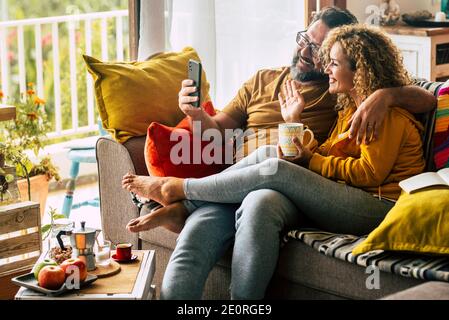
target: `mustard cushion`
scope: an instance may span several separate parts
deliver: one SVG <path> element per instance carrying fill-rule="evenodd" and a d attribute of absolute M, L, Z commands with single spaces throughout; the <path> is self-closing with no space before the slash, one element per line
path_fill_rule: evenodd
<path fill-rule="evenodd" d="M 428 189 L 410 194 L 403 192 L 395 205 L 389 212 L 380 225 L 368 235 L 367 239 L 354 248 L 352 253 L 356 255 L 375 250 L 389 250 L 439 254 L 449 254 L 449 189 L 433 188 Z"/>
<path fill-rule="evenodd" d="M 181 81 L 188 78 L 188 59 L 200 61 L 199 56 L 193 48 L 187 47 L 180 52 L 163 53 L 152 56 L 150 60 L 139 62 L 103 62 L 87 55 L 83 56 L 89 71 L 93 76 L 95 83 L 95 94 L 100 116 L 103 126 L 118 142 L 123 143 L 132 137 L 146 135 L 147 129 L 151 122 L 157 122 L 169 126 L 174 126 L 185 116 L 178 107 L 178 94 L 181 88 Z M 202 81 L 202 102 L 209 101 L 209 84 L 206 79 L 203 68 Z"/>

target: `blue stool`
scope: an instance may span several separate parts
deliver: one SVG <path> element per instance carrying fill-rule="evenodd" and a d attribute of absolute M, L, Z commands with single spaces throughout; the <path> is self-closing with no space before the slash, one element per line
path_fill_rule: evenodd
<path fill-rule="evenodd" d="M 68 157 L 71 162 L 70 173 L 70 179 L 66 186 L 66 193 L 63 205 L 62 213 L 68 218 L 72 209 L 76 209 L 80 207 L 88 205 L 96 207 L 99 207 L 99 199 L 98 197 L 94 199 L 75 204 L 73 204 L 73 196 L 76 184 L 76 179 L 79 173 L 80 163 L 96 163 L 96 152 L 95 147 L 96 141 L 92 141 L 82 145 L 74 146 L 69 147 Z"/>
<path fill-rule="evenodd" d="M 66 186 L 66 193 L 62 209 L 62 213 L 68 218 L 72 209 L 76 209 L 88 205 L 96 207 L 100 207 L 100 202 L 98 196 L 94 199 L 75 204 L 73 204 L 73 196 L 76 184 L 76 179 L 79 173 L 80 163 L 96 163 L 96 144 L 98 137 L 93 139 L 88 139 L 81 143 L 69 146 L 68 157 L 71 162 L 70 173 L 70 179 Z M 104 136 L 108 134 L 103 128 L 100 120 L 99 119 L 98 124 L 99 131 L 101 136 Z"/>

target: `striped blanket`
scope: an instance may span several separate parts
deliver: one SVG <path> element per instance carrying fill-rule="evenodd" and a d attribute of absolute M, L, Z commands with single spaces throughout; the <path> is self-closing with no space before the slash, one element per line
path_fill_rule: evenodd
<path fill-rule="evenodd" d="M 349 235 L 335 234 L 314 229 L 303 229 L 289 232 L 284 238 L 284 244 L 291 239 L 295 239 L 303 242 L 307 245 L 313 248 L 322 254 L 364 267 L 374 264 L 382 271 L 414 278 L 428 280 L 449 281 L 449 257 L 435 256 L 378 250 L 355 256 L 351 253 L 354 247 L 366 239 L 366 237 L 360 237 Z"/>
<path fill-rule="evenodd" d="M 435 165 L 437 170 L 445 167 L 449 167 L 449 80 L 439 89 L 438 104 L 436 116 L 435 130 L 434 135 L 434 157 Z"/>

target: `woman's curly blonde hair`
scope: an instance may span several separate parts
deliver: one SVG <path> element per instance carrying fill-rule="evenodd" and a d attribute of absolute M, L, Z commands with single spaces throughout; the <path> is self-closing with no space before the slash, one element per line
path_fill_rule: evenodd
<path fill-rule="evenodd" d="M 403 64 L 402 57 L 400 52 L 387 35 L 376 29 L 363 25 L 348 25 L 332 29 L 320 49 L 321 59 L 326 67 L 330 61 L 330 51 L 334 44 L 338 42 L 341 46 L 349 59 L 352 70 L 355 71 L 354 82 L 354 87 L 358 95 L 364 100 L 378 89 L 384 88 L 405 86 L 411 83 L 410 77 Z M 348 94 L 339 94 L 338 99 L 337 110 L 354 105 L 354 103 Z"/>

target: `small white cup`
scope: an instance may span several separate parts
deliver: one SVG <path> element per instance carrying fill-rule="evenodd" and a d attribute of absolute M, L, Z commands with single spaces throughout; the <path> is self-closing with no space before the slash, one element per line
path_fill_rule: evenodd
<path fill-rule="evenodd" d="M 446 20 L 446 15 L 445 13 L 440 11 L 441 12 L 437 12 L 435 15 L 435 21 L 437 22 L 441 22 Z"/>
<path fill-rule="evenodd" d="M 96 261 L 96 265 L 104 266 L 108 266 L 110 263 L 111 246 L 111 242 L 104 239 L 103 244 L 97 244 L 95 254 Z"/>
<path fill-rule="evenodd" d="M 300 123 L 283 123 L 279 125 L 279 144 L 281 148 L 283 155 L 288 157 L 292 157 L 298 155 L 298 151 L 296 146 L 293 141 L 293 137 L 297 137 L 304 145 L 304 141 L 307 143 L 304 147 L 310 147 L 313 142 L 314 136 L 313 132 L 310 130 L 305 128 L 304 124 Z M 304 140 L 304 134 L 308 133 L 311 137 L 307 140 Z"/>

